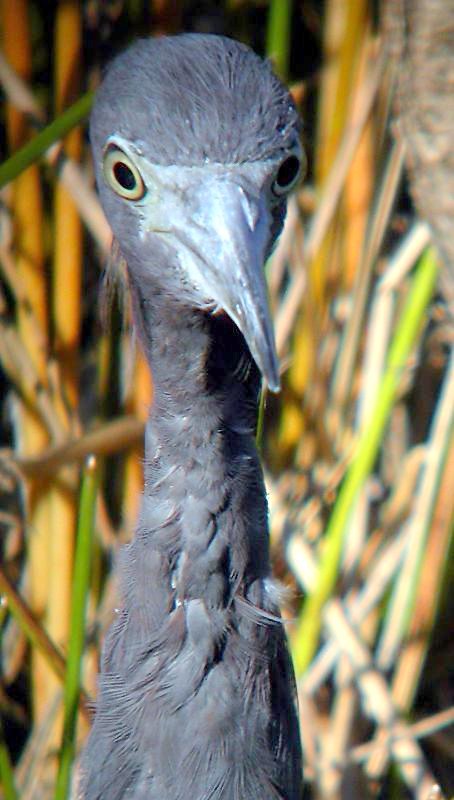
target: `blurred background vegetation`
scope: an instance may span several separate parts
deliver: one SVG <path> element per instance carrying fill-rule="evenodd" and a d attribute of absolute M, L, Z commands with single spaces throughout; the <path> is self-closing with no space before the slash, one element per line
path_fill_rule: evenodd
<path fill-rule="evenodd" d="M 285 615 L 297 675 L 307 798 L 447 798 L 454 790 L 452 598 L 449 560 L 454 514 L 454 399 L 452 253 L 452 197 L 440 130 L 453 150 L 453 2 L 380 3 L 357 0 L 226 0 L 219 2 L 180 0 L 61 0 L 0 0 L 0 84 L 2 88 L 0 246 L 0 598 L 1 652 L 0 697 L 0 796 L 6 800 L 68 797 L 73 765 L 89 724 L 100 646 L 117 601 L 112 569 L 119 546 L 132 535 L 140 495 L 143 426 L 152 397 L 152 379 L 130 336 L 127 290 L 110 300 L 109 264 L 110 236 L 94 192 L 85 118 L 105 63 L 134 37 L 188 31 L 220 33 L 239 38 L 270 59 L 291 88 L 302 115 L 308 167 L 306 179 L 290 203 L 285 232 L 267 267 L 284 387 L 280 397 L 266 398 L 262 445 L 269 497 L 274 573 L 290 588 Z M 31 142 L 25 163 L 21 148 Z"/>

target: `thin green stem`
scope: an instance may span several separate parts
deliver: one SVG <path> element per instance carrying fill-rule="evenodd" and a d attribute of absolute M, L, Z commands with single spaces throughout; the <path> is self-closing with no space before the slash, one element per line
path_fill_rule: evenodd
<path fill-rule="evenodd" d="M 55 800 L 67 800 L 70 783 L 72 766 L 74 759 L 78 701 L 81 685 L 81 669 L 85 638 L 86 614 L 91 569 L 92 547 L 98 479 L 95 457 L 91 455 L 86 463 L 82 483 L 79 512 L 73 581 L 70 633 L 64 694 L 64 723 L 62 744 L 55 796 Z"/>
<path fill-rule="evenodd" d="M 260 394 L 258 408 L 257 426 L 256 435 L 256 444 L 259 451 L 261 451 L 263 444 L 264 420 L 265 415 L 266 397 L 267 390 L 262 387 Z"/>
<path fill-rule="evenodd" d="M 323 607 L 333 592 L 339 574 L 341 554 L 350 515 L 359 492 L 374 466 L 388 419 L 396 397 L 402 373 L 418 336 L 427 306 L 431 299 L 437 274 L 437 265 L 433 250 L 428 250 L 422 256 L 416 269 L 412 283 L 390 347 L 387 363 L 378 391 L 374 408 L 361 433 L 331 516 L 324 540 L 317 583 L 313 591 L 306 599 L 294 643 L 295 668 L 298 676 L 308 668 L 317 648 L 321 628 Z"/>
<path fill-rule="evenodd" d="M 0 167 L 0 189 L 13 180 L 28 167 L 39 159 L 53 144 L 61 139 L 71 130 L 84 120 L 89 113 L 93 99 L 93 92 L 89 91 L 41 131 L 30 141 L 3 163 Z"/>
<path fill-rule="evenodd" d="M 15 787 L 14 776 L 9 753 L 5 739 L 3 729 L 3 724 L 0 716 L 0 782 L 2 789 L 4 800 L 18 800 L 19 796 Z"/>
<path fill-rule="evenodd" d="M 290 33 L 292 10 L 292 0 L 271 0 L 269 9 L 267 25 L 266 40 L 266 51 L 268 56 L 272 61 L 277 72 L 284 81 L 288 78 L 290 53 Z"/>

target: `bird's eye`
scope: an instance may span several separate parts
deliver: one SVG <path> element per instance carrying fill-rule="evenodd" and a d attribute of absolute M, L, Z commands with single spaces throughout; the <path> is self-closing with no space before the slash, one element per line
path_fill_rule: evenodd
<path fill-rule="evenodd" d="M 129 200 L 138 200 L 142 198 L 146 191 L 145 185 L 141 176 L 138 170 L 129 157 L 120 149 L 116 147 L 109 147 L 104 155 L 103 172 L 105 180 L 118 195 Z"/>
<path fill-rule="evenodd" d="M 278 169 L 272 184 L 272 191 L 276 196 L 280 196 L 290 191 L 296 183 L 300 176 L 301 168 L 301 160 L 296 154 L 291 154 L 283 160 Z"/>

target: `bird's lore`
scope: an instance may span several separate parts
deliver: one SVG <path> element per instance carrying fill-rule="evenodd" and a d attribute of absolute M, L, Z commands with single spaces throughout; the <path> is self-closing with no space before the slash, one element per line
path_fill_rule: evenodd
<path fill-rule="evenodd" d="M 81 759 L 78 793 L 85 800 L 297 800 L 301 797 L 301 757 L 293 674 L 270 571 L 266 497 L 255 442 L 258 398 L 262 377 L 273 391 L 279 388 L 279 370 L 262 266 L 283 226 L 287 195 L 300 175 L 299 119 L 290 95 L 268 65 L 242 44 L 218 36 L 184 35 L 139 41 L 112 62 L 96 97 L 90 128 L 98 190 L 120 252 L 127 264 L 135 326 L 153 374 L 154 398 L 146 431 L 143 499 L 135 535 L 119 557 L 120 609 L 104 643 L 95 720 Z"/>

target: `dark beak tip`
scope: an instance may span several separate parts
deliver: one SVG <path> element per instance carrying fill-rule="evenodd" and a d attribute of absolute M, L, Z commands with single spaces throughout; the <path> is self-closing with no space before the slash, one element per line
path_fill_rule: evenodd
<path fill-rule="evenodd" d="M 274 394 L 278 394 L 281 390 L 281 386 L 279 377 L 271 379 L 270 379 L 266 381 L 268 386 L 269 391 L 273 393 Z"/>
<path fill-rule="evenodd" d="M 281 384 L 280 380 L 279 367 L 276 359 L 276 363 L 272 363 L 269 369 L 264 370 L 262 374 L 268 388 L 270 392 L 274 394 L 278 394 L 281 389 Z"/>
<path fill-rule="evenodd" d="M 257 347 L 256 362 L 263 379 L 269 391 L 275 394 L 279 393 L 281 389 L 280 372 L 279 360 L 275 348 L 274 339 L 273 335 L 262 339 L 262 347 Z"/>

